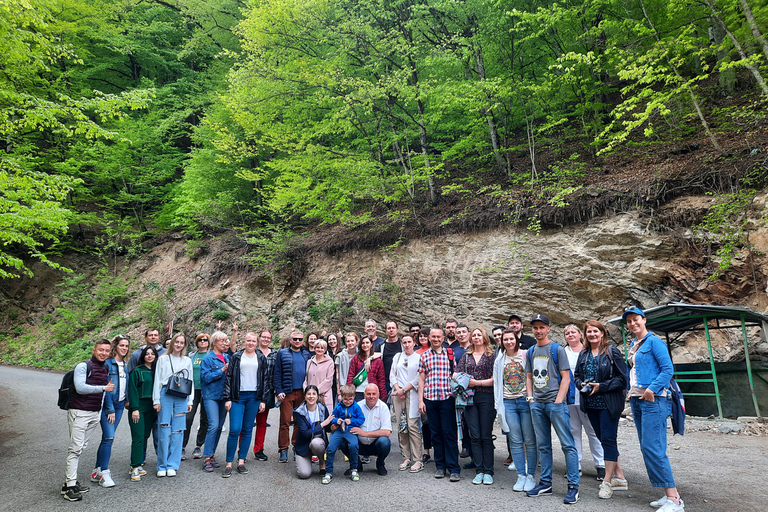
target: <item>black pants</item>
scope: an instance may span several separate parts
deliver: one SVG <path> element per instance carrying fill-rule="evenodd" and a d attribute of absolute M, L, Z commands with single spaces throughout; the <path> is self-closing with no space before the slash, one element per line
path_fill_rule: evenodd
<path fill-rule="evenodd" d="M 208 420 L 205 407 L 201 405 L 202 401 L 200 389 L 195 389 L 192 409 L 186 416 L 186 428 L 183 439 L 183 447 L 186 447 L 188 443 L 195 415 L 199 406 L 200 410 L 200 423 L 197 434 L 195 446 L 204 446 L 208 425 Z"/>
<path fill-rule="evenodd" d="M 464 418 L 470 434 L 473 460 L 477 467 L 475 472 L 493 475 L 493 447 L 492 432 L 496 413 L 493 393 L 476 392 L 473 399 L 473 405 L 467 407 L 464 412 Z"/>

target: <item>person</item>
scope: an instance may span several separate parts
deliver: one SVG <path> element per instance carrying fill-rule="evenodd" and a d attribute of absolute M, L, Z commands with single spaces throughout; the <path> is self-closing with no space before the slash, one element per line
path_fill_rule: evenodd
<path fill-rule="evenodd" d="M 515 332 L 507 328 L 502 331 L 502 344 L 494 364 L 494 400 L 502 430 L 507 433 L 512 459 L 519 477 L 513 487 L 514 492 L 528 492 L 535 486 L 535 473 L 538 463 L 538 455 L 536 441 L 530 408 L 526 400 L 526 378 L 525 369 L 527 358 L 527 351 L 521 349 Z"/>
<path fill-rule="evenodd" d="M 401 454 L 403 461 L 399 466 L 400 471 L 408 470 L 412 473 L 420 472 L 424 466 L 422 459 L 422 436 L 419 428 L 418 395 L 418 367 L 420 355 L 414 352 L 414 338 L 411 334 L 407 334 L 402 337 L 403 352 L 396 354 L 393 359 L 390 374 L 390 382 L 392 386 L 392 402 L 395 420 L 400 423 L 399 434 L 399 441 Z M 405 418 L 405 426 L 402 422 L 401 415 Z"/>
<path fill-rule="evenodd" d="M 503 342 L 502 338 L 505 327 L 503 326 L 496 326 L 492 328 L 492 336 L 493 342 L 496 346 L 497 351 L 503 349 Z"/>
<path fill-rule="evenodd" d="M 583 325 L 589 345 L 587 349 L 580 352 L 574 371 L 576 390 L 582 390 L 587 386 L 585 393 L 581 393 L 580 412 L 586 414 L 600 442 L 605 462 L 604 478 L 600 485 L 598 497 L 604 499 L 611 498 L 614 489 L 612 484 L 616 482 L 616 490 L 628 490 L 627 483 L 620 465 L 617 438 L 619 420 L 624 407 L 627 382 L 626 373 L 626 364 L 620 351 L 614 346 L 608 344 L 606 330 L 602 323 L 595 320 L 589 320 Z"/>
<path fill-rule="evenodd" d="M 225 402 L 223 394 L 229 362 L 229 357 L 226 353 L 229 346 L 227 334 L 221 331 L 215 331 L 211 336 L 212 348 L 203 359 L 200 370 L 201 376 L 202 396 L 209 422 L 203 453 L 204 461 L 201 468 L 206 472 L 212 472 L 221 465 L 215 460 L 215 454 L 221 434 L 226 414 Z"/>
<path fill-rule="evenodd" d="M 227 442 L 226 465 L 221 477 L 226 478 L 231 477 L 234 457 L 239 445 L 239 453 L 237 470 L 238 474 L 247 474 L 248 470 L 244 463 L 249 449 L 257 413 L 264 411 L 263 394 L 268 371 L 266 357 L 261 351 L 257 350 L 259 343 L 258 333 L 248 332 L 245 337 L 244 348 L 231 356 L 225 378 L 222 396 L 225 408 L 229 413 L 230 420 Z"/>
<path fill-rule="evenodd" d="M 525 494 L 532 497 L 552 494 L 552 453 L 551 428 L 555 429 L 566 461 L 568 484 L 568 490 L 562 502 L 572 505 L 578 501 L 580 476 L 578 470 L 578 457 L 571 433 L 567 403 L 571 374 L 566 353 L 563 347 L 555 344 L 549 339 L 550 323 L 547 315 L 535 314 L 530 322 L 537 343 L 529 351 L 529 356 L 526 362 L 526 395 L 530 405 L 541 465 L 539 484 Z"/>
<path fill-rule="evenodd" d="M 299 331 L 293 331 L 291 335 L 290 346 L 279 351 L 276 356 L 273 383 L 276 399 L 280 404 L 280 422 L 278 438 L 279 463 L 287 463 L 288 458 L 287 454 L 289 443 L 295 447 L 297 432 L 295 425 L 291 436 L 289 436 L 290 425 L 294 409 L 304 401 L 303 390 L 303 384 L 306 372 L 306 364 L 312 355 L 304 344 L 303 334 Z"/>
<path fill-rule="evenodd" d="M 147 346 L 152 346 L 158 355 L 165 353 L 165 348 L 160 343 L 160 335 L 158 330 L 153 328 L 148 328 L 144 334 L 144 339 L 145 343 L 132 353 L 128 365 L 128 370 L 129 374 L 139 363 L 138 362 L 142 350 Z"/>
<path fill-rule="evenodd" d="M 450 318 L 446 320 L 444 327 L 445 337 L 444 345 L 448 348 L 453 348 L 455 341 L 455 333 L 458 323 L 456 319 Z"/>
<path fill-rule="evenodd" d="M 502 326 L 496 326 L 492 328 L 492 341 L 495 346 L 495 355 L 498 356 L 498 354 L 504 350 L 502 336 L 506 327 Z M 509 436 L 506 434 L 506 443 L 508 455 L 503 464 L 506 465 L 509 470 L 515 470 L 511 449 Z M 499 413 L 500 417 L 504 414 L 500 409 Z M 495 374 L 493 378 L 496 378 Z"/>
<path fill-rule="evenodd" d="M 420 330 L 421 332 L 421 327 L 419 323 L 414 322 L 409 325 L 408 331 L 413 337 L 414 341 L 418 342 L 418 337 Z"/>
<path fill-rule="evenodd" d="M 372 319 L 368 319 L 365 324 L 364 329 L 367 337 L 371 340 L 374 350 L 374 351 L 378 352 L 381 345 L 385 342 L 384 338 L 379 337 L 377 334 L 377 323 Z"/>
<path fill-rule="evenodd" d="M 630 370 L 629 376 L 630 386 L 630 404 L 647 473 L 653 487 L 663 487 L 666 495 L 651 503 L 651 507 L 659 507 L 657 512 L 676 512 L 684 510 L 684 503 L 676 487 L 669 459 L 666 453 L 667 441 L 667 418 L 669 414 L 666 392 L 674 372 L 673 366 L 667 345 L 658 337 L 647 330 L 645 313 L 639 308 L 634 306 L 625 310 L 622 316 L 633 336 L 628 358 Z"/>
<path fill-rule="evenodd" d="M 358 436 L 351 432 L 352 427 L 358 427 L 366 421 L 360 406 L 354 399 L 355 395 L 355 386 L 346 383 L 340 388 L 341 400 L 334 409 L 330 417 L 332 433 L 326 451 L 326 471 L 321 484 L 330 484 L 333 476 L 335 454 L 342 444 L 346 444 L 347 448 L 345 455 L 349 458 L 350 466 L 349 470 L 351 479 L 355 482 L 359 480 L 358 468 L 360 463 L 359 456 Z"/>
<path fill-rule="evenodd" d="M 311 332 L 306 335 L 304 342 L 305 345 L 311 354 L 315 353 L 314 352 L 314 347 L 316 342 L 319 338 L 319 333 L 315 332 Z"/>
<path fill-rule="evenodd" d="M 328 346 L 327 355 L 333 363 L 334 369 L 334 373 L 332 381 L 331 394 L 331 411 L 336 402 L 336 398 L 338 395 L 338 389 L 339 383 L 336 370 L 337 364 L 336 356 L 343 350 L 339 342 L 342 337 L 341 333 L 338 334 L 334 333 L 328 333 L 326 342 Z"/>
<path fill-rule="evenodd" d="M 450 482 L 456 482 L 460 480 L 460 469 L 458 461 L 457 427 L 455 409 L 455 400 L 451 393 L 450 380 L 453 368 L 453 363 L 443 345 L 444 332 L 439 328 L 432 328 L 430 332 L 430 350 L 421 355 L 419 366 L 419 382 L 418 386 L 419 400 L 419 412 L 427 415 L 434 451 L 434 458 L 437 469 L 434 477 L 439 479 L 446 477 L 446 471 L 450 472 Z"/>
<path fill-rule="evenodd" d="M 605 464 L 602 446 L 593 428 L 585 409 L 580 407 L 581 393 L 576 392 L 574 399 L 574 404 L 568 404 L 570 423 L 570 428 L 577 451 L 579 464 L 579 472 L 582 472 L 581 462 L 582 458 L 582 426 L 587 435 L 598 481 L 602 481 L 605 476 Z M 583 351 L 582 332 L 575 324 L 568 324 L 563 331 L 567 344 L 564 348 L 567 355 L 571 372 L 575 374 L 576 365 L 580 355 Z"/>
<path fill-rule="evenodd" d="M 402 346 L 401 341 L 398 335 L 399 328 L 397 322 L 390 320 L 385 325 L 385 329 L 387 336 L 385 343 L 381 345 L 378 351 L 381 353 L 385 379 L 386 389 L 386 395 L 389 396 L 391 389 L 391 384 L 389 381 L 389 377 L 393 359 L 396 354 L 402 352 Z"/>
<path fill-rule="evenodd" d="M 463 415 L 467 425 L 472 447 L 473 461 L 476 467 L 476 475 L 472 483 L 489 485 L 493 484 L 494 467 L 493 462 L 493 454 L 494 450 L 492 436 L 493 426 L 496 414 L 493 391 L 493 376 L 494 356 L 489 337 L 486 331 L 481 328 L 474 328 L 471 333 L 471 344 L 456 365 L 454 376 L 459 373 L 465 373 L 470 377 L 468 383 L 469 389 L 473 391 L 473 400 L 471 405 L 467 405 Z"/>
<path fill-rule="evenodd" d="M 128 394 L 130 418 L 130 428 L 132 441 L 131 446 L 131 471 L 130 476 L 132 481 L 140 481 L 146 471 L 143 467 L 147 441 L 156 421 L 156 412 L 154 408 L 152 396 L 155 365 L 158 357 L 156 348 L 148 343 L 139 353 L 138 364 L 129 374 Z"/>
<path fill-rule="evenodd" d="M 455 341 L 446 347 L 452 351 L 453 361 L 459 362 L 471 344 L 470 340 L 469 329 L 466 324 L 462 323 L 456 326 L 455 331 Z M 464 416 L 464 409 L 459 412 L 462 432 L 460 458 L 473 458 L 471 438 L 468 428 L 468 424 Z M 473 459 L 464 465 L 464 469 L 476 469 L 476 465 Z"/>
<path fill-rule="evenodd" d="M 333 408 L 333 402 L 332 387 L 335 370 L 333 359 L 326 354 L 327 350 L 327 341 L 320 339 L 315 342 L 314 347 L 315 355 L 308 360 L 305 372 L 304 389 L 311 384 L 317 387 L 321 400 L 329 410 Z"/>
<path fill-rule="evenodd" d="M 275 407 L 275 398 L 273 378 L 274 376 L 274 368 L 277 351 L 271 349 L 272 334 L 267 329 L 263 329 L 258 333 L 259 345 L 259 349 L 266 358 L 267 368 L 266 379 L 264 383 L 264 391 L 262 397 L 262 401 L 265 405 L 264 409 L 257 413 L 253 447 L 254 457 L 259 461 L 268 461 L 268 457 L 264 451 L 266 430 L 268 422 L 269 411 Z"/>
<path fill-rule="evenodd" d="M 188 355 L 192 363 L 194 387 L 194 394 L 192 406 L 192 410 L 186 415 L 186 428 L 184 432 L 184 436 L 182 448 L 182 460 L 184 460 L 186 454 L 185 450 L 188 443 L 192 428 L 193 423 L 199 407 L 200 413 L 200 420 L 196 438 L 195 447 L 193 453 L 193 459 L 199 459 L 202 455 L 202 447 L 204 443 L 208 427 L 208 418 L 202 400 L 202 393 L 200 375 L 200 366 L 210 347 L 210 336 L 206 333 L 197 334 L 195 341 L 196 350 L 192 352 Z"/>
<path fill-rule="evenodd" d="M 71 392 L 67 408 L 67 416 L 69 428 L 69 440 L 67 451 L 65 476 L 66 480 L 61 490 L 61 495 L 69 501 L 82 501 L 82 493 L 87 492 L 89 488 L 80 484 L 77 479 L 79 460 L 93 432 L 100 422 L 103 396 L 104 392 L 114 392 L 116 382 L 110 381 L 108 368 L 104 365 L 111 352 L 110 340 L 102 339 L 96 342 L 92 350 L 92 354 L 90 359 L 77 364 L 74 370 L 74 392 Z"/>
<path fill-rule="evenodd" d="M 430 450 L 432 449 L 431 435 L 431 431 L 428 425 L 427 415 L 424 413 L 420 413 L 420 426 L 424 449 L 424 453 L 421 459 L 423 464 L 425 464 L 431 460 Z M 420 330 L 418 335 L 419 347 L 415 352 L 420 356 L 426 351 L 430 350 L 429 334 L 431 330 L 427 327 L 425 327 Z"/>
<path fill-rule="evenodd" d="M 184 354 L 187 345 L 184 333 L 178 333 L 171 340 L 168 351 L 158 358 L 155 373 L 153 385 L 153 400 L 154 408 L 157 413 L 158 432 L 157 477 L 174 477 L 180 466 L 183 438 L 183 432 L 186 427 L 186 414 L 191 411 L 194 398 L 194 388 L 188 396 L 182 397 L 168 393 L 170 382 L 175 375 L 180 374 L 188 379 L 193 376 L 192 360 Z"/>
<path fill-rule="evenodd" d="M 320 473 L 325 473 L 326 464 L 323 458 L 327 448 L 327 433 L 326 433 L 332 418 L 325 404 L 319 401 L 318 387 L 310 383 L 304 390 L 305 401 L 294 411 L 294 421 L 298 431 L 296 445 L 295 444 L 297 472 L 300 479 L 306 479 L 310 477 L 312 472 L 312 456 L 318 457 Z"/>
<path fill-rule="evenodd" d="M 335 333 L 329 333 L 326 340 L 328 347 L 327 353 L 330 358 L 335 359 L 335 356 L 339 353 L 340 349 L 339 342 L 339 335 Z"/>
<path fill-rule="evenodd" d="M 359 458 L 376 456 L 376 471 L 381 476 L 385 476 L 389 473 L 386 468 L 385 461 L 391 450 L 391 443 L 390 438 L 392 430 L 390 409 L 384 402 L 379 399 L 380 393 L 378 386 L 372 383 L 367 385 L 364 392 L 365 399 L 356 404 L 361 408 L 364 419 L 363 425 L 357 426 L 350 425 L 350 432 L 358 437 L 358 454 Z M 342 444 L 341 449 L 350 460 L 353 456 L 349 450 L 349 444 Z M 361 461 L 357 467 L 362 468 Z"/>
<path fill-rule="evenodd" d="M 123 414 L 128 397 L 128 386 L 127 357 L 130 347 L 130 341 L 128 336 L 120 334 L 111 339 L 111 350 L 109 356 L 105 363 L 109 376 L 109 380 L 115 384 L 113 392 L 105 392 L 100 421 L 102 433 L 101 442 L 97 451 L 96 466 L 91 475 L 91 481 L 108 488 L 115 486 L 109 467 L 114 436 Z"/>
<path fill-rule="evenodd" d="M 415 352 L 420 355 L 429 350 L 430 348 L 429 335 L 430 329 L 424 326 L 419 332 L 416 338 L 413 338 L 418 342 L 416 346 Z"/>
<path fill-rule="evenodd" d="M 522 350 L 527 350 L 536 344 L 536 339 L 531 336 L 523 334 L 522 330 L 523 328 L 523 323 L 521 317 L 516 314 L 511 314 L 508 318 L 508 328 L 514 332 L 520 341 L 520 346 Z"/>
<path fill-rule="evenodd" d="M 382 392 L 382 399 L 386 401 L 386 387 L 384 373 L 384 368 L 381 359 L 373 357 L 373 345 L 369 337 L 364 337 L 360 343 L 360 348 L 355 357 L 351 360 L 346 383 L 353 384 L 357 375 L 365 368 L 365 377 L 356 384 L 356 393 L 355 400 L 359 402 L 364 399 L 364 390 L 368 383 L 375 383 Z"/>
<path fill-rule="evenodd" d="M 360 338 L 358 334 L 354 332 L 349 332 L 345 337 L 345 346 L 346 350 L 342 350 L 335 356 L 335 363 L 337 374 L 337 380 L 339 384 L 339 388 L 347 382 L 347 378 L 351 361 L 357 353 L 357 348 Z M 342 397 L 338 394 L 336 398 L 336 402 L 340 402 Z"/>

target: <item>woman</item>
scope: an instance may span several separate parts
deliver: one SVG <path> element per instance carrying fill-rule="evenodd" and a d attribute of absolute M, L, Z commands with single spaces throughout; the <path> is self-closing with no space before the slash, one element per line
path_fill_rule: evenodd
<path fill-rule="evenodd" d="M 277 352 L 270 347 L 272 336 L 268 330 L 264 329 L 258 333 L 259 345 L 258 350 L 266 357 L 267 365 L 267 373 L 262 396 L 262 401 L 265 405 L 264 409 L 257 413 L 256 420 L 256 429 L 254 437 L 255 438 L 253 450 L 256 460 L 263 461 L 267 461 L 268 457 L 264 451 L 264 445 L 269 411 L 275 407 L 275 401 L 273 377 L 275 357 Z"/>
<path fill-rule="evenodd" d="M 337 364 L 336 358 L 337 354 L 342 350 L 339 343 L 340 334 L 331 333 L 327 335 L 328 350 L 327 354 L 334 363 L 334 369 L 338 363 Z M 337 378 L 337 373 L 335 369 L 334 373 L 331 391 L 332 402 L 332 406 L 335 404 L 338 393 L 339 382 Z"/>
<path fill-rule="evenodd" d="M 128 388 L 129 411 L 131 415 L 130 427 L 132 440 L 131 451 L 131 481 L 139 481 L 146 472 L 142 466 L 146 450 L 146 444 L 156 419 L 156 414 L 153 404 L 153 381 L 157 351 L 153 346 L 147 345 L 141 352 L 136 367 L 130 372 Z"/>
<path fill-rule="evenodd" d="M 240 445 L 237 471 L 240 475 L 248 473 L 245 461 L 250 444 L 257 413 L 265 411 L 265 405 L 262 401 L 265 383 L 267 379 L 267 360 L 263 353 L 257 349 L 259 344 L 258 335 L 254 332 L 248 332 L 245 337 L 245 348 L 232 355 L 225 377 L 224 388 L 222 394 L 225 408 L 230 414 L 230 428 L 227 441 L 226 465 L 222 477 L 227 478 L 231 476 L 235 453 L 238 449 L 238 443 L 242 434 L 242 441 Z"/>
<path fill-rule="evenodd" d="M 534 475 L 538 464 L 538 454 L 534 429 L 529 405 L 526 399 L 526 375 L 525 371 L 527 351 L 520 349 L 520 341 L 515 332 L 509 328 L 502 330 L 502 342 L 494 366 L 494 400 L 503 432 L 507 432 L 514 466 L 519 474 L 512 491 L 521 492 L 531 490 L 536 484 Z"/>
<path fill-rule="evenodd" d="M 406 422 L 405 428 L 399 427 L 399 442 L 403 461 L 399 467 L 400 471 L 408 470 L 412 473 L 420 472 L 424 466 L 421 459 L 422 449 L 422 438 L 419 426 L 420 415 L 418 409 L 418 385 L 419 377 L 418 370 L 420 355 L 414 352 L 414 339 L 412 335 L 406 333 L 401 339 L 403 352 L 397 353 L 393 358 L 390 374 L 391 391 L 394 410 L 395 424 L 401 424 L 401 415 L 405 414 Z"/>
<path fill-rule="evenodd" d="M 383 364 L 380 358 L 373 357 L 373 343 L 369 337 L 365 337 L 360 342 L 360 348 L 355 357 L 351 360 L 346 383 L 356 385 L 355 401 L 360 401 L 364 399 L 364 391 L 366 386 L 370 383 L 376 384 L 380 392 L 380 400 L 386 403 L 387 397 Z M 354 383 L 355 378 L 362 368 L 366 368 L 366 378 L 361 381 L 358 385 Z M 366 361 L 370 366 L 369 370 Z"/>
<path fill-rule="evenodd" d="M 175 477 L 180 465 L 183 437 L 183 433 L 186 427 L 186 414 L 191 411 L 194 398 L 194 388 L 189 396 L 182 397 L 167 393 L 171 378 L 178 373 L 188 379 L 193 376 L 193 371 L 191 359 L 183 354 L 187 345 L 184 333 L 178 333 L 170 342 L 168 351 L 157 359 L 153 389 L 153 398 L 154 408 L 158 415 L 157 477 Z"/>
<path fill-rule="evenodd" d="M 335 359 L 335 355 L 336 356 L 340 349 L 338 339 L 338 335 L 334 333 L 327 334 L 327 342 L 328 348 L 327 352 L 330 357 Z"/>
<path fill-rule="evenodd" d="M 420 330 L 418 336 L 418 346 L 415 350 L 416 353 L 420 355 L 429 350 L 430 346 L 429 337 L 429 333 L 430 329 L 425 327 Z"/>
<path fill-rule="evenodd" d="M 422 463 L 425 464 L 429 461 L 431 457 L 429 451 L 432 447 L 431 436 L 431 431 L 428 425 L 426 413 L 421 416 L 421 422 L 420 426 L 422 434 L 424 453 L 422 456 Z M 420 329 L 418 336 L 419 348 L 415 350 L 415 353 L 421 355 L 430 349 L 429 334 L 430 329 L 426 327 Z"/>
<path fill-rule="evenodd" d="M 203 451 L 204 461 L 202 469 L 208 473 L 221 466 L 215 459 L 215 453 L 220 437 L 226 413 L 225 404 L 223 397 L 224 386 L 230 357 L 225 353 L 229 345 L 226 334 L 221 331 L 215 331 L 211 337 L 213 346 L 201 363 L 201 382 L 203 403 L 209 420 L 209 424 Z"/>
<path fill-rule="evenodd" d="M 316 342 L 319 338 L 319 333 L 315 332 L 310 332 L 305 336 L 304 345 L 309 349 L 310 353 L 314 353 L 314 346 Z"/>
<path fill-rule="evenodd" d="M 481 328 L 474 328 L 470 336 L 471 344 L 456 366 L 454 376 L 461 372 L 469 375 L 468 387 L 474 392 L 473 403 L 465 408 L 464 415 L 470 435 L 473 460 L 476 466 L 476 474 L 472 484 L 480 484 L 491 485 L 493 481 L 493 446 L 492 433 L 496 412 L 494 404 L 493 383 L 494 354 L 487 332 Z"/>
<path fill-rule="evenodd" d="M 354 358 L 357 353 L 357 349 L 360 339 L 358 334 L 350 331 L 345 338 L 345 346 L 346 350 L 341 350 L 337 355 L 335 359 L 335 363 L 337 371 L 337 382 L 343 384 L 347 383 L 347 379 L 352 358 Z M 337 403 L 341 401 L 341 398 L 337 391 L 336 400 Z"/>
<path fill-rule="evenodd" d="M 305 388 L 310 385 L 316 386 L 319 394 L 319 398 L 326 406 L 330 410 L 332 410 L 333 404 L 332 386 L 335 370 L 333 359 L 326 355 L 327 347 L 326 341 L 319 339 L 314 344 L 315 355 L 310 358 L 307 362 L 304 384 Z"/>
<path fill-rule="evenodd" d="M 644 312 L 639 307 L 629 307 L 622 315 L 634 337 L 628 356 L 630 389 L 630 404 L 646 469 L 653 487 L 664 487 L 665 496 L 651 503 L 651 507 L 660 507 L 657 512 L 676 512 L 684 510 L 684 503 L 679 494 L 675 484 L 670 462 L 666 453 L 667 443 L 667 419 L 669 411 L 666 394 L 674 370 L 667 346 L 662 340 L 646 329 L 646 320 Z"/>
<path fill-rule="evenodd" d="M 208 427 L 208 419 L 205 408 L 202 404 L 202 393 L 200 375 L 200 370 L 202 361 L 207 354 L 210 346 L 210 337 L 207 333 L 198 334 L 195 340 L 196 351 L 192 352 L 188 356 L 192 362 L 194 387 L 192 410 L 186 416 L 186 429 L 184 433 L 182 452 L 182 460 L 185 460 L 185 449 L 188 443 L 195 416 L 199 407 L 200 411 L 200 420 L 193 455 L 193 459 L 199 459 L 202 455 L 202 447 L 204 443 Z"/>
<path fill-rule="evenodd" d="M 582 426 L 588 437 L 590 449 L 595 467 L 598 481 L 603 481 L 605 474 L 605 465 L 603 449 L 585 411 L 580 408 L 580 393 L 575 392 L 574 403 L 568 405 L 570 420 L 570 429 L 577 450 L 579 465 L 579 474 L 581 474 L 582 446 Z M 564 336 L 567 342 L 565 349 L 571 370 L 575 374 L 577 361 L 583 349 L 582 334 L 579 328 L 573 324 L 569 324 L 564 329 Z"/>
<path fill-rule="evenodd" d="M 105 361 L 105 366 L 109 374 L 109 380 L 115 384 L 113 392 L 105 392 L 101 414 L 101 422 L 102 438 L 97 453 L 96 466 L 91 476 L 91 481 L 96 482 L 103 487 L 111 487 L 115 485 L 109 469 L 109 464 L 114 436 L 123 414 L 128 397 L 128 381 L 127 362 L 130 345 L 129 337 L 121 334 L 114 337 L 111 342 L 111 350 L 109 358 Z"/>
<path fill-rule="evenodd" d="M 590 347 L 580 353 L 574 373 L 575 383 L 578 391 L 586 388 L 586 393 L 581 393 L 580 412 L 586 413 L 603 449 L 605 464 L 605 477 L 599 488 L 598 497 L 605 499 L 611 498 L 613 490 L 627 490 L 627 483 L 618 460 L 617 435 L 620 416 L 624 408 L 626 387 L 626 365 L 620 352 L 617 348 L 608 344 L 606 328 L 599 321 L 588 320 L 583 327 Z M 611 487 L 616 482 L 616 488 Z"/>
<path fill-rule="evenodd" d="M 327 446 L 327 435 L 325 431 L 330 423 L 331 419 L 329 411 L 325 405 L 319 401 L 319 394 L 317 386 L 310 384 L 304 390 L 305 401 L 294 411 L 294 421 L 298 431 L 295 451 L 298 477 L 305 480 L 311 476 L 312 468 L 312 458 L 317 457 L 319 461 L 320 474 L 325 473 L 325 461 L 324 456 Z"/>

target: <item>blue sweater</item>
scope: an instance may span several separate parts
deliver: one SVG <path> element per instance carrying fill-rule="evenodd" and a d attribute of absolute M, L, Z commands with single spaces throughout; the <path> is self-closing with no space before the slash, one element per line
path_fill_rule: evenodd
<path fill-rule="evenodd" d="M 284 348 L 278 351 L 275 361 L 273 378 L 274 390 L 276 395 L 282 393 L 289 394 L 294 390 L 293 375 L 294 370 L 293 363 L 293 352 L 291 348 Z M 303 345 L 300 352 L 304 362 L 304 367 L 300 369 L 305 370 L 306 362 L 310 359 L 311 354 Z"/>

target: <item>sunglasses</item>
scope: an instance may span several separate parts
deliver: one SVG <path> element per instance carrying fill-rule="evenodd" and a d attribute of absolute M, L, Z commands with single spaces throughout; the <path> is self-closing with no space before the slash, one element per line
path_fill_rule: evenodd
<path fill-rule="evenodd" d="M 202 342 L 208 342 L 209 340 L 209 338 L 201 338 L 197 341 Z"/>
<path fill-rule="evenodd" d="M 299 337 L 295 337 L 291 339 L 294 341 L 303 341 L 303 338 Z"/>

